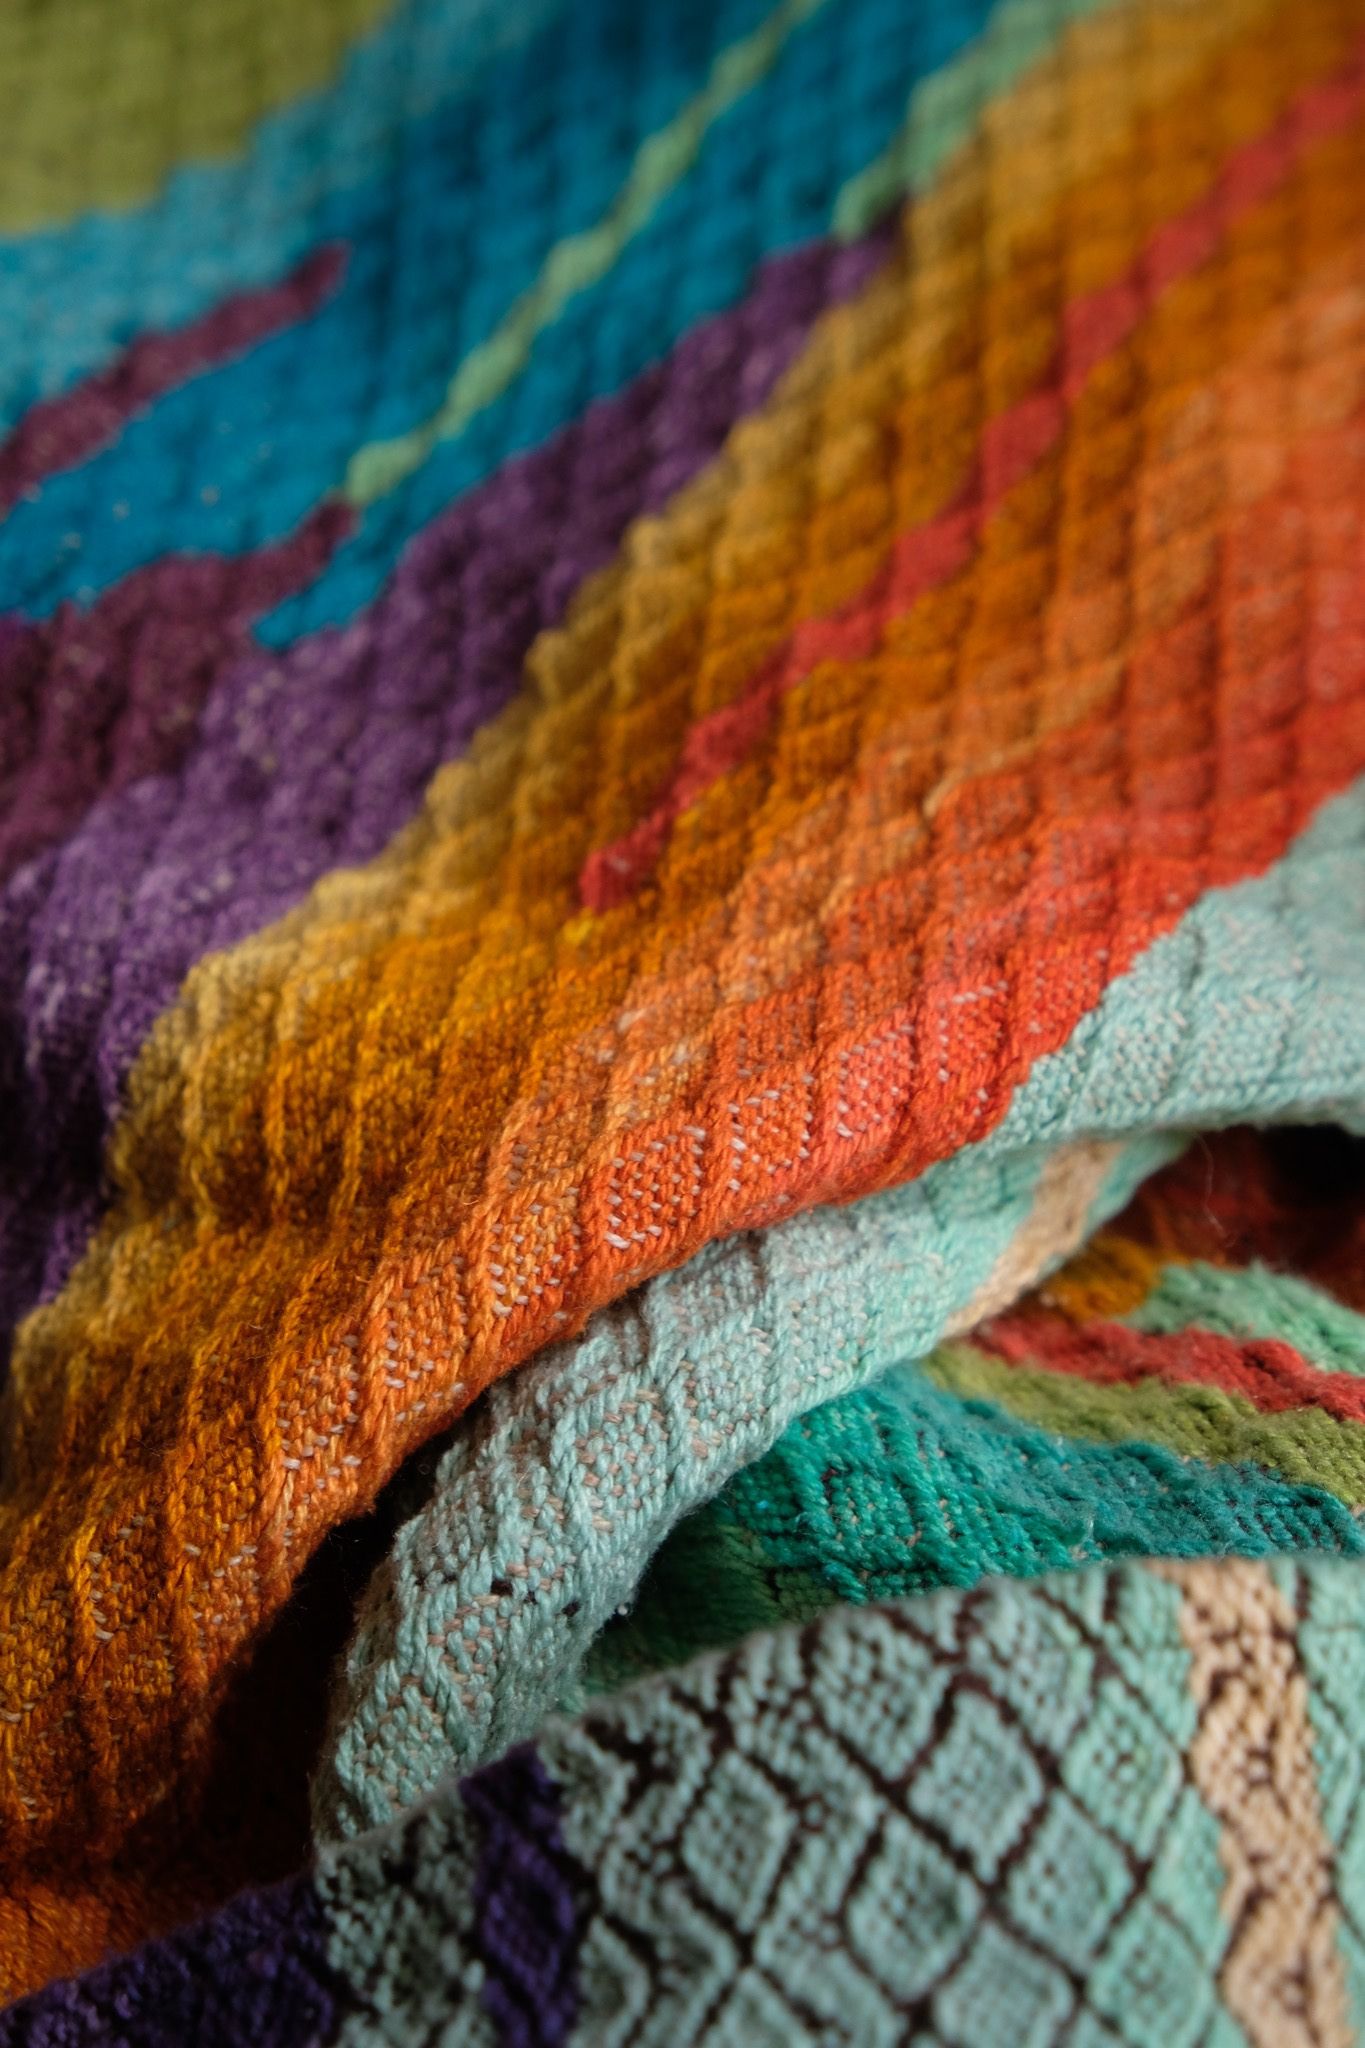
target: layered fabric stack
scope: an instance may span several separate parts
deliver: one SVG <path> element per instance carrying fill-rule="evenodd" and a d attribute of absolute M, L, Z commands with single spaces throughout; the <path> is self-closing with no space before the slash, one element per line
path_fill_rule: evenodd
<path fill-rule="evenodd" d="M 1346 2048 L 1365 2019 L 1365 0 L 17 0 L 0 14 L 0 1287 L 8 1366 L 0 1415 L 0 2044 L 753 2048 Z"/>

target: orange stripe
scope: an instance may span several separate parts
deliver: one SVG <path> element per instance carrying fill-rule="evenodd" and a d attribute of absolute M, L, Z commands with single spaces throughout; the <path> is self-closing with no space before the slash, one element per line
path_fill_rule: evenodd
<path fill-rule="evenodd" d="M 367 1504 L 395 1464 L 498 1373 L 712 1236 L 881 1183 L 982 1135 L 1038 1054 L 1060 1043 L 1131 955 L 1209 885 L 1272 859 L 1365 755 L 1359 546 L 1361 337 L 1335 302 L 1361 298 L 1359 140 L 1333 144 L 1162 305 L 1138 343 L 1095 377 L 1067 434 L 988 523 L 968 571 L 894 622 L 871 662 L 823 665 L 786 698 L 768 743 L 678 823 L 653 891 L 605 917 L 574 912 L 583 857 L 637 815 L 694 704 L 711 710 L 800 611 L 829 611 L 863 585 L 897 527 L 942 502 L 977 440 L 970 423 L 1030 390 L 1056 341 L 1059 273 L 1111 277 L 1151 224 L 1213 178 L 1219 137 L 1265 125 L 1348 45 L 1340 20 L 1285 11 L 1269 39 L 1219 69 L 1221 121 L 1211 139 L 1205 101 L 1151 123 L 1120 83 L 1084 82 L 1133 123 L 1132 148 L 1068 199 L 1058 188 L 1052 115 L 1034 151 L 1049 179 L 1041 220 L 1022 202 L 982 263 L 981 206 L 999 223 L 997 155 L 990 147 L 908 269 L 830 325 L 777 403 L 678 514 L 643 526 L 531 662 L 535 688 L 436 784 L 424 817 L 367 870 L 335 874 L 280 926 L 200 965 L 139 1063 L 114 1155 L 118 1208 L 66 1292 L 25 1327 L 10 1388 L 0 1643 L 0 1825 L 8 1866 L 74 1871 L 189 1808 L 225 1683 L 328 1526 Z M 21 1892 L 0 1938 L 30 1970 Z M 1251 403 L 1257 433 L 1223 431 Z"/>
<path fill-rule="evenodd" d="M 1359 118 L 1365 99 L 1365 41 L 1362 35 L 1340 73 L 1299 93 L 1273 131 L 1245 145 L 1228 159 L 1214 187 L 1180 218 L 1157 227 L 1121 279 L 1072 303 L 1064 316 L 1060 359 L 1051 366 L 1048 387 L 1031 392 L 984 426 L 974 469 L 949 507 L 896 539 L 889 562 L 857 599 L 834 617 L 802 622 L 735 700 L 698 721 L 687 732 L 678 766 L 665 793 L 630 832 L 588 856 L 579 881 L 582 900 L 591 910 L 606 911 L 626 900 L 657 863 L 675 820 L 753 752 L 782 698 L 822 662 L 855 663 L 873 654 L 890 620 L 964 570 L 988 520 L 1062 437 L 1075 404 L 1092 374 L 1127 342 L 1161 296 L 1209 261 L 1223 237 L 1283 184 L 1308 148 L 1343 131 Z"/>

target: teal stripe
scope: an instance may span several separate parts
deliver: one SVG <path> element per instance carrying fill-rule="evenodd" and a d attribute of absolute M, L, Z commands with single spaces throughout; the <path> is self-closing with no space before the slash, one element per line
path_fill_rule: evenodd
<path fill-rule="evenodd" d="M 410 147 L 421 124 L 448 117 L 477 94 L 498 89 L 492 77 L 499 63 L 510 69 L 565 8 L 559 0 L 401 0 L 388 19 L 351 48 L 334 83 L 263 119 L 242 153 L 223 162 L 183 167 L 146 205 L 16 236 L 0 236 L 0 332 L 24 341 L 0 353 L 0 432 L 30 403 L 68 387 L 142 329 L 186 324 L 231 292 L 265 284 L 286 272 L 325 234 L 350 240 L 375 215 L 385 183 L 375 166 L 393 164 L 401 135 Z"/>
<path fill-rule="evenodd" d="M 1362 1701 L 1365 1697 L 1365 1588 L 1358 1573 L 1306 1559 L 1301 1565 L 1286 1561 L 1273 1569 L 1277 1580 L 1302 1617 L 1297 1634 L 1298 1658 L 1308 1682 L 1308 1711 L 1313 1732 L 1314 1764 L 1325 1832 L 1335 1852 L 1335 1892 L 1344 1912 L 1339 1938 L 1353 2013 L 1365 2016 L 1365 1771 L 1361 1770 L 1365 1743 Z"/>
<path fill-rule="evenodd" d="M 1038 1060 L 998 1129 L 910 1185 L 842 1209 L 812 1211 L 752 1239 L 721 1243 L 645 1288 L 627 1317 L 600 1316 L 565 1350 L 500 1382 L 478 1441 L 458 1432 L 438 1467 L 433 1495 L 396 1536 L 381 1596 L 363 1611 L 343 1675 L 334 1745 L 320 1772 L 317 1806 L 322 1825 L 347 1833 L 385 1817 L 390 1789 L 415 1798 L 446 1768 L 467 1767 L 525 1735 L 572 1680 L 601 1624 L 632 1594 L 663 1533 L 770 1446 L 793 1416 L 931 1348 L 1022 1218 L 1041 1158 L 1069 1140 L 1296 1115 L 1365 1123 L 1365 780 L 1319 815 L 1281 861 L 1260 876 L 1205 896 L 1111 985 L 1062 1050 Z M 591 1480 L 563 1452 L 580 1413 L 653 1416 L 651 1456 L 632 1438 L 632 1483 L 605 1521 Z M 507 1491 L 510 1471 L 555 1473 L 556 1533 L 549 1537 L 536 1492 Z M 518 1574 L 529 1556 L 555 1573 L 556 1600 L 525 1599 Z M 1303 1504 L 1302 1492 L 1262 1497 Z"/>
<path fill-rule="evenodd" d="M 72 597 L 82 602 L 169 547 L 222 551 L 289 530 L 343 480 L 370 512 L 316 586 L 265 621 L 261 635 L 274 645 L 351 615 L 373 597 L 405 542 L 465 490 L 664 356 L 695 321 L 738 302 L 762 258 L 828 232 L 851 184 L 902 128 L 917 80 L 944 80 L 911 117 L 906 166 L 925 183 L 969 130 L 973 109 L 1037 56 L 1039 23 L 1062 27 L 1075 10 L 1009 0 L 996 25 L 990 0 L 965 0 L 908 15 L 898 0 L 790 0 L 757 31 L 761 0 L 711 0 L 679 53 L 661 33 L 642 78 L 617 65 L 633 119 L 610 116 L 608 84 L 574 75 L 553 95 L 544 143 L 528 148 L 524 102 L 544 85 L 601 25 L 609 0 L 597 0 L 572 45 L 550 33 L 524 53 L 500 56 L 470 100 L 468 122 L 446 109 L 385 142 L 375 126 L 404 105 L 401 75 L 295 129 L 270 161 L 291 202 L 253 214 L 251 194 L 270 178 L 260 149 L 244 171 L 241 221 L 215 221 L 237 198 L 196 172 L 202 210 L 144 219 L 154 256 L 168 234 L 180 247 L 175 276 L 202 277 L 207 260 L 196 246 L 270 245 L 250 266 L 273 276 L 301 252 L 279 229 L 282 218 L 351 248 L 345 286 L 312 322 L 164 399 L 91 463 L 50 483 L 0 527 L 0 576 L 13 604 L 39 614 Z M 104 288 L 119 301 L 121 326 L 183 316 L 185 292 L 170 278 L 153 295 L 128 259 Z M 387 172 L 369 182 L 301 202 L 360 123 Z M 469 123 L 486 165 L 472 214 L 469 180 L 452 176 Z M 709 81 L 694 60 L 710 34 L 719 51 Z M 20 325 L 30 325 L 36 279 L 13 305 Z M 68 288 L 95 293 L 98 272 L 75 267 Z M 181 476 L 172 522 L 158 479 Z M 376 374 L 375 323 L 383 322 L 383 375 Z M 117 504 L 118 519 L 90 513 Z"/>
<path fill-rule="evenodd" d="M 342 494 L 358 509 L 389 493 L 426 461 L 438 442 L 456 437 L 476 414 L 495 401 L 527 366 L 537 335 L 553 324 L 571 299 L 606 277 L 626 246 L 695 165 L 708 130 L 771 70 L 789 36 L 829 0 L 784 0 L 754 32 L 720 53 L 702 90 L 642 144 L 610 209 L 597 223 L 556 243 L 549 251 L 533 284 L 515 303 L 493 333 L 465 358 L 453 375 L 440 409 L 408 434 L 358 450 L 348 466 Z"/>
<path fill-rule="evenodd" d="M 1355 1557 L 1365 1549 L 1359 1521 L 1333 1494 L 1315 1485 L 1294 1484 L 1246 1463 L 1208 1465 L 1141 1441 L 1106 1444 L 1077 1441 L 1015 1419 L 988 1402 L 963 1399 L 934 1385 L 911 1363 L 799 1419 L 766 1457 L 741 1471 L 717 1499 L 680 1526 L 651 1565 L 632 1615 L 609 1626 L 588 1658 L 587 1683 L 595 1691 L 737 1639 L 752 1628 L 808 1619 L 824 1607 L 919 1595 L 1001 1574 L 1023 1578 L 1131 1557 L 1273 1556 L 1314 1550 Z"/>

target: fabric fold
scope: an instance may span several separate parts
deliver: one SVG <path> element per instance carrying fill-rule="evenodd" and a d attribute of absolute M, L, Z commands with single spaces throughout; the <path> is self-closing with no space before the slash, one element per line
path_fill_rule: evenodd
<path fill-rule="evenodd" d="M 1346 2047 L 1350 1996 L 1359 1994 L 1365 1906 L 1357 1845 L 1365 1811 L 1350 1753 L 1359 1743 L 1360 1573 L 1349 1562 L 1232 1560 L 1191 1565 L 1137 1563 L 831 1612 L 801 1628 L 765 1633 L 544 1728 L 472 1777 L 447 1781 L 403 1819 L 325 1853 L 300 1886 L 233 1904 L 212 1920 L 0 2014 L 4 2048 L 90 2048 L 113 2037 L 146 2048 L 188 2024 L 201 2048 L 237 2042 L 243 2013 L 266 2048 L 309 2039 L 323 2048 L 457 2038 L 468 2044 L 694 2042 L 713 2048 L 932 2040 L 948 2048 L 1239 2038 L 1271 2048 L 1310 2001 L 1319 2040 Z"/>
<path fill-rule="evenodd" d="M 1365 11 L 1362 0 L 671 0 L 210 4 L 197 25 L 152 1 L 54 0 L 0 37 L 12 180 L 0 193 L 2 467 L 0 671 L 0 1314 L 19 1316 L 0 1413 L 0 2000 L 70 1975 L 298 1863 L 318 1700 L 353 1580 L 368 1581 L 312 1789 L 322 1856 L 292 1882 L 0 2023 L 55 2042 L 167 2012 L 182 2027 L 505 2040 L 931 2038 L 1101 2046 L 1134 2025 L 1206 2048 L 1291 2022 L 1335 2043 L 1356 2000 L 1347 1793 L 1326 1768 L 1345 1727 L 1314 1630 L 1351 1600 L 1361 1403 L 1350 1292 L 1320 1263 L 1246 1291 L 1214 1260 L 1153 1283 L 1150 1247 L 1100 1229 L 1179 1148 L 1224 1125 L 1365 1123 Z M 647 1603 L 689 1545 L 778 1542 L 735 1501 L 839 1433 L 880 1443 L 890 1579 L 820 1549 L 657 1664 Z M 998 1516 L 971 1544 L 910 1483 L 914 1444 L 998 1482 Z M 1051 1871 L 1090 1872 L 1049 1920 Z"/>
<path fill-rule="evenodd" d="M 316 1795 L 321 1826 L 351 1832 L 390 1818 L 448 1771 L 470 1769 L 529 1732 L 575 1682 L 588 1645 L 618 1607 L 630 1601 L 665 1532 L 771 1446 L 793 1417 L 933 1348 L 946 1331 L 1001 1308 L 1123 1202 L 1177 1134 L 1247 1118 L 1327 1118 L 1365 1128 L 1365 847 L 1365 788 L 1338 802 L 1269 877 L 1209 896 L 1111 988 L 1066 1050 L 1040 1062 L 997 1133 L 906 1188 L 725 1243 L 657 1282 L 489 1395 L 437 1466 L 431 1500 L 398 1534 L 361 1607 Z M 1048 1169 L 1081 1200 L 1045 1201 Z"/>

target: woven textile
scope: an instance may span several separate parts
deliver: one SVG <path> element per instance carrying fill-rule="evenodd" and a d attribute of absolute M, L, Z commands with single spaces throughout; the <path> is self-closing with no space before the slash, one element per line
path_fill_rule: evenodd
<path fill-rule="evenodd" d="M 248 2012 L 255 2042 L 771 2042 L 1096 2043 L 1350 2042 L 1350 2005 L 1364 1992 L 1359 1568 L 1239 1562 L 1120 1567 L 832 1613 L 801 1631 L 766 1634 L 542 1733 L 390 1826 L 321 1859 L 310 1881 L 235 1904 L 203 1926 L 0 2016 L 5 2048 L 72 2048 L 105 2040 L 234 2042 Z"/>
<path fill-rule="evenodd" d="M 1365 1097 L 1365 1009 L 1350 995 L 1352 943 L 1338 919 L 1365 915 L 1365 867 L 1357 835 L 1365 820 L 1354 801 L 1328 812 L 1272 877 L 1211 895 L 1110 990 L 1066 1051 L 1041 1060 L 995 1135 L 903 1190 L 719 1246 L 592 1325 L 588 1337 L 509 1379 L 485 1406 L 480 1427 L 460 1431 L 436 1469 L 430 1502 L 402 1528 L 360 1607 L 335 1734 L 318 1788 L 319 1821 L 348 1831 L 386 1819 L 451 1768 L 469 1768 L 530 1731 L 573 1681 L 586 1644 L 634 1589 L 665 1529 L 770 1445 L 789 1416 L 930 1350 L 948 1323 L 969 1323 L 1015 1294 L 1160 1157 L 1161 1133 L 1232 1119 L 1250 1102 L 1268 1113 L 1353 1113 Z M 1230 1029 L 1223 992 L 1235 976 L 1254 988 L 1251 1032 Z M 1132 1120 L 1145 1134 L 1116 1156 L 1112 1136 Z M 1338 990 L 1325 1013 L 1313 987 Z"/>
<path fill-rule="evenodd" d="M 1002 2039 L 1257 2036 L 1252 1982 L 1313 2041 L 1346 2038 L 1358 1907 L 1337 1764 L 1357 1725 L 1316 1645 L 1356 1629 L 1357 1221 L 1346 1182 L 1280 1200 L 1272 1154 L 1201 1134 L 1291 1121 L 1365 1129 L 1365 12 L 1363 0 L 515 0 L 24 0 L 0 30 L 0 1007 L 0 1994 L 11 2039 L 600 2039 Z M 1074 1827 L 1105 1870 L 1040 1919 Z M 1142 1735 L 1101 1756 L 1108 1701 L 1125 1689 Z M 1221 1203 L 1198 1208 L 1188 1176 L 1227 1158 Z M 1207 1241 L 1243 1178 L 1237 1254 Z M 1152 1758 L 1165 1793 L 1104 1806 Z M 785 1508 L 809 1483 L 826 1520 Z"/>
<path fill-rule="evenodd" d="M 1354 1250 L 1365 1218 L 1365 1153 L 1297 1131 L 1275 1141 L 1241 1130 L 1202 1141 L 1143 1187 L 1132 1205 L 1038 1291 L 972 1333 L 814 1411 L 681 1527 L 652 1561 L 636 1607 L 594 1643 L 585 1678 L 595 1690 L 736 1640 L 752 1629 L 808 1619 L 833 1603 L 894 1598 L 1003 1573 L 1022 1576 L 1125 1556 L 1360 1552 L 1365 1464 L 1365 1316 L 1305 1276 L 1304 1264 L 1330 1273 L 1365 1302 Z"/>

